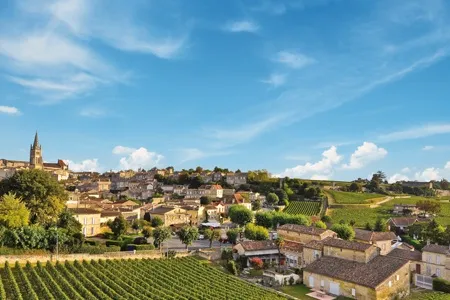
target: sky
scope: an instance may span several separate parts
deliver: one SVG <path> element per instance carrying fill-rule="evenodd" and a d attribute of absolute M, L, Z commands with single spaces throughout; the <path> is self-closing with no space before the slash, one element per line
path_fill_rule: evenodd
<path fill-rule="evenodd" d="M 450 2 L 445 0 L 378 0 L 244 0 L 214 1 L 192 0 L 131 1 L 109 0 L 3 0 L 0 6 L 0 158 L 27 160 L 34 135 L 38 130 L 45 161 L 66 160 L 73 171 L 102 171 L 173 166 L 177 169 L 216 166 L 243 170 L 266 169 L 275 175 L 304 178 L 345 180 L 370 177 L 377 170 L 384 170 L 391 182 L 398 180 L 437 180 L 450 177 Z"/>

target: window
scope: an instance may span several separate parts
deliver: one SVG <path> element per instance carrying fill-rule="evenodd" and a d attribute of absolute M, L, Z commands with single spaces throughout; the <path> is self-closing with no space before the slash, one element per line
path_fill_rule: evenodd
<path fill-rule="evenodd" d="M 427 262 L 431 263 L 431 255 L 428 255 L 427 258 Z"/>
<path fill-rule="evenodd" d="M 436 258 L 436 263 L 439 264 L 441 263 L 441 260 L 439 255 L 437 255 Z"/>
<path fill-rule="evenodd" d="M 84 222 L 85 226 L 87 223 L 87 219 L 88 218 L 84 217 Z"/>
<path fill-rule="evenodd" d="M 321 287 L 324 287 L 324 280 L 321 280 Z"/>
<path fill-rule="evenodd" d="M 83 227 L 83 235 L 86 235 L 86 227 Z"/>
<path fill-rule="evenodd" d="M 426 271 L 429 276 L 431 272 L 431 268 L 428 264 L 426 267 Z"/>
<path fill-rule="evenodd" d="M 392 287 L 392 281 L 389 281 L 388 284 L 389 287 Z"/>
<path fill-rule="evenodd" d="M 91 235 L 94 235 L 94 227 L 91 227 Z"/>
<path fill-rule="evenodd" d="M 398 281 L 400 277 L 399 275 L 396 275 L 396 280 Z"/>
<path fill-rule="evenodd" d="M 95 224 L 95 219 L 96 218 L 92 217 L 92 224 Z"/>
<path fill-rule="evenodd" d="M 356 295 L 356 291 L 353 287 L 351 291 L 352 295 L 353 296 L 355 297 Z"/>
<path fill-rule="evenodd" d="M 441 275 L 441 271 L 438 267 L 436 270 L 436 274 L 439 278 Z"/>

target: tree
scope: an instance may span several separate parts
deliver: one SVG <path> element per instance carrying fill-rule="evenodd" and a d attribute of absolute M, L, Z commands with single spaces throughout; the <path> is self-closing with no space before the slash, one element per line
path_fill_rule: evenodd
<path fill-rule="evenodd" d="M 227 266 L 227 270 L 232 274 L 236 276 L 238 273 L 235 262 L 233 260 L 229 260 L 231 261 L 228 261 Z"/>
<path fill-rule="evenodd" d="M 280 235 L 280 237 L 276 237 L 278 238 L 275 240 L 276 247 L 277 245 L 278 253 L 278 266 L 280 269 L 281 259 L 281 247 L 282 249 L 285 243 L 284 240 Z"/>
<path fill-rule="evenodd" d="M 58 220 L 57 227 L 60 228 L 66 229 L 69 236 L 73 236 L 79 233 L 81 233 L 82 228 L 82 224 L 78 221 L 68 209 L 65 209 L 60 215 Z"/>
<path fill-rule="evenodd" d="M 236 229 L 231 229 L 226 232 L 227 237 L 229 242 L 233 244 L 236 244 L 238 236 L 239 236 L 239 230 L 235 228 Z"/>
<path fill-rule="evenodd" d="M 131 226 L 134 231 L 138 232 L 141 228 L 142 226 L 140 220 L 136 219 L 134 220 L 133 221 L 133 222 Z"/>
<path fill-rule="evenodd" d="M 188 246 L 191 245 L 194 240 L 198 239 L 199 233 L 197 228 L 189 226 L 184 226 L 183 229 L 182 227 L 178 233 L 178 236 L 181 242 L 186 245 L 186 249 L 188 249 Z"/>
<path fill-rule="evenodd" d="M 445 233 L 445 228 L 441 225 L 434 219 L 433 218 L 426 226 L 424 230 L 424 237 L 429 240 L 433 243 L 439 243 L 444 239 Z"/>
<path fill-rule="evenodd" d="M 285 205 L 283 204 L 289 201 L 289 199 L 288 195 L 285 190 L 281 189 L 280 189 L 276 191 L 276 193 L 279 199 L 278 203 L 280 204 L 278 205 Z"/>
<path fill-rule="evenodd" d="M 373 227 L 371 223 L 367 222 L 365 225 L 365 228 L 364 229 L 369 231 L 373 231 Z"/>
<path fill-rule="evenodd" d="M 315 227 L 323 229 L 327 229 L 327 227 L 325 223 L 321 221 L 316 221 L 314 224 Z"/>
<path fill-rule="evenodd" d="M 243 206 L 239 205 L 232 205 L 229 210 L 229 216 L 232 222 L 237 224 L 241 226 L 245 226 L 247 223 L 252 222 L 253 218 L 253 214 L 250 210 Z"/>
<path fill-rule="evenodd" d="M 332 226 L 331 230 L 337 233 L 338 237 L 345 240 L 351 240 L 353 239 L 355 235 L 355 231 L 354 230 L 351 226 L 344 224 L 336 224 Z"/>
<path fill-rule="evenodd" d="M 160 249 L 161 249 L 162 244 L 171 237 L 171 232 L 170 228 L 161 226 L 154 229 L 153 232 L 154 245 Z"/>
<path fill-rule="evenodd" d="M 439 213 L 441 209 L 440 203 L 435 201 L 425 200 L 423 201 L 421 200 L 417 202 L 416 205 L 418 209 L 423 211 L 426 213 L 431 213 L 436 214 L 434 213 Z"/>
<path fill-rule="evenodd" d="M 321 218 L 321 222 L 322 221 L 326 223 L 330 223 L 332 220 L 330 216 L 325 215 Z"/>
<path fill-rule="evenodd" d="M 273 223 L 272 218 L 273 220 L 273 216 L 272 213 L 268 212 L 257 212 L 255 216 L 255 224 L 259 226 L 262 226 L 266 228 L 271 228 Z"/>
<path fill-rule="evenodd" d="M 387 231 L 387 225 L 386 220 L 382 218 L 378 218 L 375 223 L 373 229 L 374 231 L 379 232 L 383 232 Z"/>
<path fill-rule="evenodd" d="M 206 196 L 202 196 L 201 198 L 200 196 L 200 204 L 203 205 L 208 205 L 212 202 L 210 197 Z"/>
<path fill-rule="evenodd" d="M 279 201 L 279 197 L 274 193 L 269 193 L 266 198 L 266 200 L 270 205 L 274 205 L 278 203 Z"/>
<path fill-rule="evenodd" d="M 209 240 L 210 242 L 210 246 L 208 247 L 212 248 L 212 244 L 214 240 L 218 240 L 220 236 L 220 234 L 219 230 L 216 230 L 208 228 L 208 229 L 205 230 L 204 233 L 205 238 Z"/>
<path fill-rule="evenodd" d="M 59 215 L 65 207 L 65 203 L 69 198 L 62 185 L 48 173 L 44 171 L 36 169 L 31 169 L 29 170 L 22 170 L 17 172 L 9 178 L 0 181 L 0 196 L 11 192 L 21 199 L 30 212 L 30 223 L 47 224 L 55 223 Z"/>
<path fill-rule="evenodd" d="M 203 178 L 199 175 L 195 176 L 195 177 L 191 179 L 190 183 L 189 188 L 193 189 L 197 189 L 202 185 L 203 185 L 204 181 L 203 183 Z"/>
<path fill-rule="evenodd" d="M 108 227 L 110 227 L 111 231 L 112 231 L 115 238 L 116 239 L 117 239 L 122 235 L 126 233 L 128 226 L 128 224 L 124 217 L 121 215 L 120 215 L 113 220 L 113 221 L 108 223 Z"/>
<path fill-rule="evenodd" d="M 264 227 L 255 225 L 253 223 L 249 223 L 245 226 L 245 230 L 244 233 L 246 238 L 252 240 L 268 240 L 269 238 L 269 234 L 268 230 Z"/>
<path fill-rule="evenodd" d="M 261 201 L 259 200 L 255 200 L 252 204 L 252 209 L 253 211 L 257 211 L 261 209 L 262 205 L 261 206 Z"/>
<path fill-rule="evenodd" d="M 197 166 L 195 170 L 196 173 L 202 173 L 203 172 L 203 168 L 201 166 Z"/>
<path fill-rule="evenodd" d="M 11 192 L 10 193 L 3 195 L 0 201 L 0 224 L 8 228 L 15 228 L 22 227 L 28 225 L 29 221 L 29 217 L 30 213 L 23 202 Z"/>
<path fill-rule="evenodd" d="M 153 232 L 151 231 L 153 230 L 152 227 L 148 226 L 144 226 L 142 230 L 142 235 L 147 239 L 151 237 Z"/>
<path fill-rule="evenodd" d="M 156 228 L 157 227 L 163 226 L 164 225 L 164 221 L 159 217 L 156 216 L 152 218 L 151 222 L 151 226 Z"/>
<path fill-rule="evenodd" d="M 449 188 L 449 182 L 445 179 L 443 179 L 440 181 L 440 185 L 441 189 L 446 190 L 450 189 Z"/>
<path fill-rule="evenodd" d="M 361 192 L 362 190 L 362 189 L 361 185 L 355 182 L 352 182 L 349 187 L 348 190 L 351 192 Z"/>

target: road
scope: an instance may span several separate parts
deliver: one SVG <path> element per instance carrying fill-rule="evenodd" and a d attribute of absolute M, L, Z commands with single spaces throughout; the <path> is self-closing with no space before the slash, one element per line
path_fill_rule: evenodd
<path fill-rule="evenodd" d="M 170 249 L 184 249 L 187 247 L 183 244 L 182 244 L 178 237 L 172 237 L 171 239 L 163 243 L 163 248 L 166 249 L 166 247 Z M 209 240 L 195 240 L 192 245 L 189 246 L 189 249 L 192 250 L 202 249 L 209 248 Z M 229 244 L 222 244 L 218 241 L 214 241 L 213 244 L 213 248 L 219 248 L 223 246 L 231 247 L 232 245 L 228 243 Z"/>

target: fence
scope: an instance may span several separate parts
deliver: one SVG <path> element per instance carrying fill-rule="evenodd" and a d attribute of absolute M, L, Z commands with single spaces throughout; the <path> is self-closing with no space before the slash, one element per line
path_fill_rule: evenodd
<path fill-rule="evenodd" d="M 415 282 L 416 286 L 432 290 L 433 288 L 433 279 L 432 277 L 418 274 L 416 274 L 415 277 Z"/>

